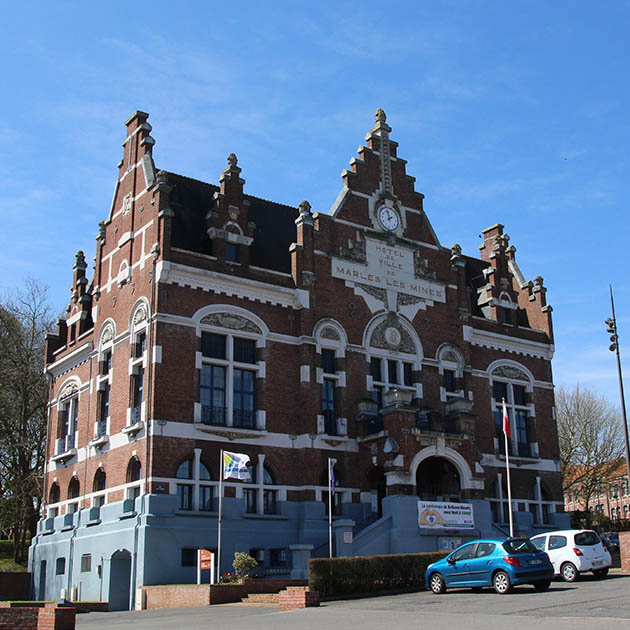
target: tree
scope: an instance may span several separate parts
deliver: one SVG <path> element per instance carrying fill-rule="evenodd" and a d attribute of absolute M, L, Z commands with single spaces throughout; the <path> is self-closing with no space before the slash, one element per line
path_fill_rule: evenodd
<path fill-rule="evenodd" d="M 618 412 L 606 398 L 578 385 L 572 390 L 559 388 L 555 396 L 561 468 L 564 492 L 570 490 L 579 496 L 586 509 L 591 499 L 602 490 L 607 489 L 610 476 L 619 467 L 619 459 L 623 454 L 622 423 Z"/>
<path fill-rule="evenodd" d="M 7 532 L 14 542 L 14 560 L 19 563 L 25 563 L 27 534 L 34 534 L 41 504 L 41 484 L 45 459 L 47 392 L 46 378 L 43 372 L 45 335 L 52 325 L 52 319 L 46 296 L 46 288 L 31 280 L 26 282 L 24 287 L 11 296 L 0 300 L 0 530 Z"/>

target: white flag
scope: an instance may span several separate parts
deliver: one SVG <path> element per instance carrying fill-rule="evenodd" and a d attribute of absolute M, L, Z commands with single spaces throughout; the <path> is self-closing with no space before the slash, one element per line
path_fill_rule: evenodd
<path fill-rule="evenodd" d="M 223 479 L 234 478 L 243 481 L 250 481 L 250 476 L 247 465 L 250 460 L 249 456 L 245 454 L 225 451 L 223 453 Z"/>

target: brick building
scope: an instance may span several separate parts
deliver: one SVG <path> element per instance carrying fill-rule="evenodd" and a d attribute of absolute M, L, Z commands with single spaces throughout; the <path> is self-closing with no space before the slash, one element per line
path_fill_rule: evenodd
<path fill-rule="evenodd" d="M 139 111 L 130 117 L 109 217 L 99 225 L 94 272 L 90 279 L 82 252 L 77 253 L 68 313 L 48 339 L 46 371 L 51 381 L 44 513 L 30 555 L 36 596 L 55 598 L 62 587 L 75 598 L 109 600 L 114 608 L 132 607 L 136 586 L 195 581 L 195 548 L 216 548 L 219 458 L 221 448 L 250 455 L 253 483 L 225 482 L 221 571 L 229 571 L 235 550 L 251 551 L 266 575 L 304 576 L 309 556 L 328 555 L 328 458 L 335 458 L 334 539 L 337 556 L 434 550 L 480 536 L 504 536 L 508 520 L 500 400 L 506 397 L 511 425 L 512 494 L 517 534 L 567 525 L 559 470 L 551 368 L 553 341 L 551 314 L 541 276 L 526 281 L 501 224 L 485 229 L 480 259 L 464 255 L 458 245 L 443 247 L 433 229 L 381 109 L 358 155 L 342 173 L 343 188 L 328 213 L 314 212 L 305 200 L 295 208 L 248 195 L 236 156 L 231 154 L 217 186 L 155 169 L 148 115 Z M 470 506 L 474 523 L 449 529 L 439 520 L 446 504 Z M 429 503 L 429 512 L 419 519 L 419 499 Z"/>
<path fill-rule="evenodd" d="M 630 495 L 627 477 L 627 469 L 625 459 L 611 460 L 603 467 L 604 471 L 600 482 L 588 498 L 588 509 L 612 520 L 630 520 Z M 564 493 L 564 504 L 566 512 L 583 511 L 587 509 L 584 490 L 579 480 L 581 467 L 569 466 L 566 473 L 565 486 L 569 480 L 576 480 Z"/>

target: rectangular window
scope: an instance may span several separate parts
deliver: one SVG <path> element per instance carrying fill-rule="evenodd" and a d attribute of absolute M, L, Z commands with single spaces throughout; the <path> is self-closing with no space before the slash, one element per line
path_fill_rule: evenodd
<path fill-rule="evenodd" d="M 225 260 L 232 262 L 238 262 L 238 245 L 233 243 L 227 242 L 225 244 Z"/>
<path fill-rule="evenodd" d="M 279 549 L 270 549 L 270 566 L 280 567 L 281 566 L 286 566 L 288 558 L 287 550 L 283 548 Z"/>
<path fill-rule="evenodd" d="M 144 387 L 144 369 L 140 369 L 138 373 L 132 376 L 133 390 L 133 412 L 131 420 L 133 424 L 141 420 L 141 406 L 143 401 Z"/>
<path fill-rule="evenodd" d="M 244 493 L 246 501 L 246 513 L 251 514 L 257 513 L 257 489 L 245 488 Z"/>
<path fill-rule="evenodd" d="M 331 379 L 324 379 L 322 386 L 322 409 L 324 417 L 325 427 L 324 431 L 328 435 L 336 435 L 336 423 L 335 400 L 335 381 Z"/>
<path fill-rule="evenodd" d="M 524 386 L 516 385 L 512 384 L 512 388 L 514 400 L 514 405 L 527 406 L 526 397 L 526 389 Z"/>
<path fill-rule="evenodd" d="M 276 508 L 277 510 L 276 502 L 276 498 L 277 490 L 263 490 L 264 508 L 264 514 L 276 514 Z"/>
<path fill-rule="evenodd" d="M 65 557 L 61 557 L 56 559 L 56 565 L 55 574 L 57 575 L 61 575 L 65 574 L 65 567 L 66 561 Z"/>
<path fill-rule="evenodd" d="M 233 425 L 239 427 L 254 428 L 255 422 L 255 376 L 254 372 L 235 368 L 233 371 Z"/>
<path fill-rule="evenodd" d="M 413 370 L 413 364 L 404 362 L 403 365 L 403 384 L 406 386 L 412 386 L 413 384 L 412 376 Z"/>
<path fill-rule="evenodd" d="M 226 425 L 226 368 L 221 366 L 209 365 L 203 365 L 201 371 L 201 391 L 200 395 L 202 408 L 202 422 L 207 424 Z"/>
<path fill-rule="evenodd" d="M 197 567 L 197 558 L 198 552 L 197 548 L 189 548 L 185 547 L 181 549 L 181 567 Z"/>
<path fill-rule="evenodd" d="M 382 376 L 381 359 L 375 357 L 371 359 L 370 366 L 370 373 L 372 377 L 373 381 L 382 382 Z"/>
<path fill-rule="evenodd" d="M 498 381 L 493 381 L 493 395 L 494 399 L 497 403 L 501 403 L 504 397 L 508 402 L 507 383 L 502 382 Z"/>
<path fill-rule="evenodd" d="M 226 336 L 212 333 L 207 333 L 203 332 L 201 339 L 201 345 L 202 355 L 205 357 L 226 360 Z"/>
<path fill-rule="evenodd" d="M 210 486 L 200 486 L 199 491 L 199 509 L 202 511 L 213 511 L 213 488 Z"/>
<path fill-rule="evenodd" d="M 91 554 L 83 554 L 81 557 L 81 572 L 90 572 L 91 570 Z"/>
<path fill-rule="evenodd" d="M 443 369 L 443 386 L 446 392 L 456 392 L 455 375 L 455 370 Z"/>
<path fill-rule="evenodd" d="M 99 416 L 99 421 L 104 421 L 108 419 L 109 413 L 109 399 L 110 389 L 109 384 L 106 384 L 104 388 L 100 391 Z"/>
<path fill-rule="evenodd" d="M 256 364 L 256 342 L 250 339 L 236 338 L 235 337 L 233 340 L 234 362 Z"/>
<path fill-rule="evenodd" d="M 330 374 L 334 374 L 336 372 L 335 357 L 335 351 L 330 349 L 322 349 L 322 366 L 323 372 Z"/>
<path fill-rule="evenodd" d="M 192 510 L 192 496 L 193 486 L 186 484 L 177 484 L 177 489 L 179 508 L 181 510 Z"/>
<path fill-rule="evenodd" d="M 529 457 L 530 455 L 530 451 L 528 437 L 527 433 L 526 416 L 524 412 L 516 409 L 515 414 L 516 435 L 519 455 Z"/>
<path fill-rule="evenodd" d="M 112 358 L 112 354 L 111 350 L 109 350 L 105 352 L 104 351 L 102 360 L 100 363 L 100 371 L 101 375 L 107 375 L 111 369 Z"/>
<path fill-rule="evenodd" d="M 382 408 L 383 404 L 383 388 L 380 386 L 374 386 L 371 392 L 371 396 L 372 400 L 378 403 L 379 409 Z"/>
<path fill-rule="evenodd" d="M 398 365 L 398 361 L 392 360 L 387 360 L 388 372 L 388 380 L 389 384 L 398 384 L 398 371 L 397 369 Z"/>

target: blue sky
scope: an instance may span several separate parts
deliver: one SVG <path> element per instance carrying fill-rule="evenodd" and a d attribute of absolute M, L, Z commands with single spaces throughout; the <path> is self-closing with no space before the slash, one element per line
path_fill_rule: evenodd
<path fill-rule="evenodd" d="M 341 187 L 340 174 L 372 125 L 375 108 L 383 107 L 418 191 L 425 193 L 425 209 L 443 245 L 461 244 L 465 254 L 478 255 L 480 229 L 503 222 L 526 278 L 543 275 L 554 314 L 556 341 L 554 372 L 556 384 L 591 386 L 618 404 L 616 365 L 602 321 L 610 314 L 608 284 L 614 286 L 624 362 L 630 372 L 630 282 L 628 257 L 628 185 L 630 134 L 629 1 L 408 2 L 127 2 L 100 3 L 40 2 L 0 2 L 4 25 L 0 48 L 4 76 L 0 111 L 0 291 L 6 291 L 31 276 L 49 285 L 51 302 L 59 312 L 67 302 L 75 251 L 82 248 L 92 260 L 98 223 L 108 214 L 127 117 L 138 108 L 151 114 L 157 167 L 215 183 L 231 151 L 237 153 L 248 193 L 296 206 L 305 197 L 317 211 L 328 211 Z"/>

